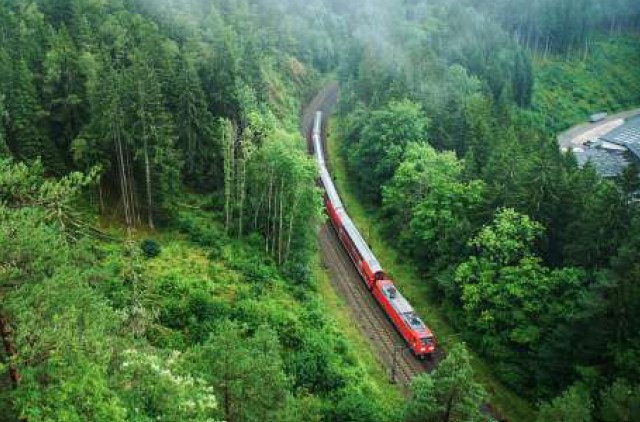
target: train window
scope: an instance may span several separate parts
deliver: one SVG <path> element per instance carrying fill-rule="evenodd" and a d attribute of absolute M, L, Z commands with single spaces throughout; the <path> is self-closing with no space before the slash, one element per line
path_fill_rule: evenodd
<path fill-rule="evenodd" d="M 421 341 L 423 346 L 427 346 L 431 344 L 432 342 L 432 337 L 424 337 L 420 339 L 422 340 Z"/>

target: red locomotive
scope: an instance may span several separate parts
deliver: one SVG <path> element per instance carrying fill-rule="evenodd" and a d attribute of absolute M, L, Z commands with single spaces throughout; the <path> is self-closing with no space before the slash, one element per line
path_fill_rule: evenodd
<path fill-rule="evenodd" d="M 436 346 L 436 340 L 432 333 L 416 313 L 410 304 L 385 274 L 379 262 L 364 240 L 353 222 L 346 212 L 326 167 L 322 146 L 321 135 L 322 113 L 318 111 L 315 117 L 312 136 L 315 157 L 320 169 L 320 180 L 324 189 L 324 196 L 327 213 L 344 247 L 370 291 L 415 355 L 421 358 L 430 357 Z"/>

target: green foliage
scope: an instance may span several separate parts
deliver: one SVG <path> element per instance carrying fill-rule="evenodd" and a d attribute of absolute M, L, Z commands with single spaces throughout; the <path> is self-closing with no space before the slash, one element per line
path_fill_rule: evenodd
<path fill-rule="evenodd" d="M 262 147 L 252 158 L 248 165 L 248 215 L 253 221 L 252 229 L 261 231 L 265 240 L 265 250 L 271 253 L 279 264 L 284 264 L 289 275 L 296 273 L 300 276 L 300 281 L 308 280 L 309 274 L 302 274 L 298 269 L 310 260 L 310 255 L 315 249 L 315 232 L 307 229 L 319 221 L 321 207 L 319 194 L 314 183 L 316 176 L 316 166 L 300 146 L 303 144 L 298 137 L 288 138 L 279 132 L 276 139 L 267 139 Z"/>
<path fill-rule="evenodd" d="M 0 157 L 5 157 L 9 156 L 10 152 L 6 143 L 6 137 L 4 129 L 4 126 L 0 124 Z M 0 123 L 4 118 L 5 114 L 4 101 L 4 97 L 0 94 Z"/>
<path fill-rule="evenodd" d="M 222 322 L 212 336 L 202 347 L 197 358 L 202 366 L 200 371 L 213 387 L 217 395 L 221 399 L 220 408 L 222 412 L 221 417 L 225 420 L 257 421 L 278 419 L 278 415 L 285 411 L 287 379 L 285 375 L 277 338 L 274 332 L 264 327 L 258 327 L 253 335 L 247 338 L 238 325 Z"/>
<path fill-rule="evenodd" d="M 561 155 L 556 140 L 557 132 L 599 110 L 611 111 L 636 106 L 638 92 L 634 65 L 638 57 L 636 35 L 638 7 L 626 0 L 610 3 L 578 0 L 546 1 L 479 1 L 467 2 L 438 2 L 435 6 L 406 1 L 384 16 L 394 24 L 384 42 L 352 49 L 340 69 L 343 152 L 357 191 L 400 254 L 426 273 L 424 289 L 441 302 L 449 320 L 477 350 L 487 357 L 499 378 L 520 393 L 536 399 L 549 398 L 590 373 L 600 376 L 591 389 L 627 374 L 637 379 L 638 337 L 628 329 L 636 323 L 637 292 L 632 281 L 639 274 L 632 261 L 637 233 L 628 198 L 636 183 L 633 168 L 619 180 L 601 181 L 590 166 L 579 171 L 573 158 Z M 439 154 L 406 138 L 399 148 L 386 149 L 383 135 L 364 144 L 364 128 L 389 104 L 406 99 L 419 105 L 415 118 L 429 116 L 429 141 L 436 150 L 456 152 Z M 380 178 L 379 167 L 389 171 Z M 376 134 L 385 134 L 384 128 L 376 128 Z M 594 399 L 593 415 L 600 402 Z"/>
<path fill-rule="evenodd" d="M 559 340 L 553 335 L 558 326 L 573 320 L 572 315 L 581 311 L 584 304 L 578 292 L 583 289 L 585 274 L 578 269 L 568 268 L 552 270 L 543 266 L 541 260 L 532 252 L 532 246 L 537 237 L 541 235 L 541 225 L 512 210 L 506 209 L 500 211 L 491 225 L 484 228 L 469 244 L 474 248 L 474 254 L 457 268 L 455 281 L 460 292 L 460 300 L 463 306 L 466 326 L 474 331 L 474 342 L 485 353 L 500 363 L 498 369 L 506 381 L 517 387 L 531 382 L 536 356 L 548 348 L 550 343 Z M 527 354 L 530 358 L 516 358 L 518 350 Z M 521 365 L 515 362 L 528 362 Z"/>
<path fill-rule="evenodd" d="M 381 193 L 379 188 L 389 181 L 402 161 L 408 144 L 415 142 L 424 142 L 429 121 L 424 117 L 418 104 L 406 100 L 399 102 L 391 102 L 383 108 L 372 112 L 365 121 L 360 122 L 361 127 L 357 128 L 351 135 L 348 145 L 349 152 L 348 157 L 356 180 L 364 195 L 378 203 Z"/>
<path fill-rule="evenodd" d="M 531 104 L 533 92 L 534 78 L 534 74 L 531 59 L 527 53 L 520 51 L 517 55 L 515 61 L 514 69 L 513 88 L 514 101 L 521 107 L 527 107 Z"/>
<path fill-rule="evenodd" d="M 544 54 L 554 51 L 565 53 L 589 48 L 592 39 L 605 30 L 610 35 L 627 30 L 632 31 L 638 28 L 638 18 L 640 11 L 637 3 L 632 0 L 617 0 L 604 3 L 591 0 L 561 0 L 557 1 L 537 0 L 502 0 L 496 1 L 480 0 L 475 2 L 478 8 L 488 12 L 498 20 L 506 30 L 514 34 L 523 45 Z"/>
<path fill-rule="evenodd" d="M 468 353 L 464 345 L 457 345 L 448 352 L 447 356 L 432 373 L 419 375 L 413 380 L 411 385 L 412 397 L 406 407 L 404 420 L 408 422 L 425 421 L 429 422 L 444 421 L 485 421 L 489 418 L 481 413 L 480 407 L 485 399 L 486 394 L 482 386 L 475 381 Z"/>
<path fill-rule="evenodd" d="M 0 176 L 3 195 L 0 205 L 0 262 L 7 263 L 0 272 L 0 285 L 11 288 L 2 300 L 2 318 L 8 317 L 17 334 L 6 339 L 19 351 L 10 361 L 16 364 L 21 377 L 17 390 L 7 393 L 18 414 L 31 420 L 222 420 L 352 420 L 385 421 L 385 411 L 377 398 L 380 393 L 372 387 L 365 369 L 353 364 L 358 360 L 349 343 L 338 333 L 316 297 L 312 278 L 301 287 L 298 280 L 284 277 L 264 250 L 263 240 L 257 235 L 244 242 L 234 241 L 225 236 L 222 222 L 211 218 L 211 214 L 189 208 L 181 213 L 181 225 L 194 243 L 174 233 L 158 233 L 157 242 L 163 244 L 162 255 L 150 260 L 140 259 L 140 244 L 158 245 L 141 239 L 108 243 L 78 232 L 71 243 L 57 220 L 46 219 L 47 209 L 72 204 L 76 193 L 80 192 L 87 178 L 76 174 L 60 180 L 42 180 L 41 165 L 29 166 L 2 161 Z M 338 407 L 328 405 L 335 398 Z"/>
<path fill-rule="evenodd" d="M 104 373 L 110 362 L 111 354 L 107 344 L 117 324 L 118 320 L 106 303 L 88 286 L 80 282 L 81 274 L 65 269 L 58 269 L 53 277 L 47 277 L 42 283 L 25 285 L 18 293 L 9 298 L 7 309 L 13 317 L 15 324 L 21 328 L 15 340 L 17 348 L 20 352 L 18 365 L 23 377 L 20 388 L 14 392 L 15 405 L 23 417 L 36 421 L 57 420 L 81 420 L 85 419 L 104 420 L 125 420 L 126 411 L 110 388 L 108 380 Z M 41 390 L 36 387 L 45 379 L 48 387 Z"/>
<path fill-rule="evenodd" d="M 480 181 L 464 182 L 463 177 L 463 162 L 457 159 L 453 153 L 438 153 L 432 147 L 422 144 L 410 144 L 407 148 L 404 160 L 388 185 L 383 187 L 383 211 L 388 220 L 388 232 L 397 235 L 399 246 L 409 250 L 419 262 L 442 265 L 457 257 L 465 247 L 465 241 L 474 230 L 477 223 L 474 215 L 482 204 L 485 185 Z"/>
<path fill-rule="evenodd" d="M 603 422 L 631 422 L 640 412 L 640 386 L 637 384 L 633 385 L 622 379 L 617 379 L 610 387 L 602 389 L 600 395 L 601 404 L 600 409 L 600 417 Z"/>
<path fill-rule="evenodd" d="M 536 62 L 536 88 L 533 99 L 533 108 L 536 120 L 540 120 L 540 127 L 553 136 L 573 125 L 586 121 L 589 115 L 601 111 L 613 112 L 628 109 L 640 105 L 640 76 L 632 70 L 640 66 L 640 54 L 638 38 L 635 34 L 609 39 L 600 36 L 592 47 L 590 53 L 585 60 L 576 58 L 567 60 L 563 57 L 554 57 Z"/>
<path fill-rule="evenodd" d="M 119 362 L 115 384 L 118 388 L 127 392 L 124 399 L 135 418 L 170 420 L 189 420 L 207 422 L 212 420 L 211 416 L 219 406 L 212 387 L 202 378 L 195 377 L 187 373 L 185 359 L 180 353 L 173 351 L 168 357 L 165 353 L 152 350 L 143 350 L 127 349 L 122 352 Z"/>
<path fill-rule="evenodd" d="M 0 91 L 6 99 L 2 117 L 2 132 L 12 156 L 22 160 L 33 160 L 40 157 L 48 174 L 62 174 L 78 168 L 87 170 L 99 164 L 103 171 L 98 190 L 101 212 L 110 211 L 131 227 L 144 223 L 152 228 L 158 223 L 167 224 L 173 216 L 182 183 L 209 194 L 223 187 L 223 143 L 225 136 L 234 144 L 246 143 L 233 152 L 238 164 L 238 199 L 246 197 L 246 181 L 241 169 L 249 151 L 257 149 L 280 126 L 297 133 L 296 118 L 301 98 L 314 83 L 314 71 L 291 56 L 296 47 L 274 38 L 264 27 L 264 19 L 255 18 L 246 5 L 230 7 L 224 1 L 206 6 L 197 1 L 156 3 L 143 0 L 114 3 L 73 0 L 53 6 L 45 2 L 33 2 L 26 6 L 11 2 L 1 5 L 5 42 L 0 51 L 0 68 L 7 77 L 0 83 Z M 267 12 L 275 6 L 265 2 L 258 7 Z M 272 108 L 278 111 L 278 122 L 273 117 Z M 226 131 L 228 124 L 234 128 L 233 133 Z"/>
<path fill-rule="evenodd" d="M 160 255 L 161 251 L 161 247 L 160 244 L 153 240 L 149 239 L 145 239 L 141 244 L 140 247 L 142 251 L 146 258 L 154 258 Z"/>
<path fill-rule="evenodd" d="M 537 420 L 539 422 L 558 422 L 562 421 L 571 422 L 588 422 L 592 421 L 591 412 L 592 403 L 587 392 L 583 387 L 576 385 L 567 390 L 559 397 L 548 403 L 542 404 Z"/>
<path fill-rule="evenodd" d="M 626 201 L 635 184 L 632 171 L 619 184 L 599 181 L 591 169 L 578 172 L 572 159 L 560 155 L 552 135 L 592 112 L 637 105 L 637 36 L 618 33 L 637 27 L 638 8 L 633 1 L 619 0 L 604 5 L 590 0 L 434 2 L 349 3 L 330 1 L 164 1 L 0 1 L 0 73 L 0 275 L 2 307 L 16 335 L 4 340 L 19 346 L 12 357 L 24 378 L 10 399 L 28 420 L 205 420 L 212 417 L 245 420 L 392 420 L 350 346 L 322 313 L 309 267 L 320 206 L 313 166 L 297 133 L 299 106 L 317 85 L 316 71 L 336 71 L 343 85 L 341 110 L 349 114 L 343 131 L 352 175 L 364 197 L 381 209 L 380 217 L 406 255 L 432 274 L 430 283 L 452 322 L 491 362 L 501 378 L 531 398 L 550 398 L 577 380 L 589 383 L 594 416 L 605 421 L 633 419 L 639 366 L 638 222 Z M 145 261 L 137 237 L 107 243 L 87 235 L 98 234 L 81 212 L 99 203 L 105 226 L 124 219 L 132 237 L 134 226 L 178 226 L 187 239 L 171 232 L 154 232 L 163 255 Z M 588 411 L 575 404 L 587 395 L 572 389 L 543 408 L 543 416 L 588 420 Z M 423 381 L 420 408 L 439 411 L 435 381 Z M 221 365 L 222 345 L 242 357 Z M 234 379 L 223 401 L 221 374 Z M 225 324 L 230 341 L 209 335 Z M 194 200 L 184 187 L 212 196 Z M 266 378 L 269 388 L 255 389 Z M 243 355 L 258 355 L 258 364 Z"/>
<path fill-rule="evenodd" d="M 506 266 L 516 264 L 523 259 L 532 256 L 531 246 L 534 240 L 542 234 L 543 227 L 538 223 L 530 220 L 528 216 L 519 214 L 511 209 L 505 209 L 498 212 L 492 225 L 486 227 L 470 242 L 477 252 L 476 256 L 480 259 L 484 259 L 498 266 Z"/>
<path fill-rule="evenodd" d="M 379 404 L 371 400 L 370 396 L 372 392 L 367 389 L 350 388 L 341 390 L 332 397 L 332 402 L 336 404 L 328 411 L 327 418 L 329 420 L 341 422 L 371 422 L 385 420 Z"/>

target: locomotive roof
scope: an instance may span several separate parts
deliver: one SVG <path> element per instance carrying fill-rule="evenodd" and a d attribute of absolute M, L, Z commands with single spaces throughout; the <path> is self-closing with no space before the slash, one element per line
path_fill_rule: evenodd
<path fill-rule="evenodd" d="M 389 281 L 383 284 L 382 289 L 383 292 L 398 314 L 402 317 L 407 326 L 419 333 L 428 336 L 432 335 L 430 331 L 416 313 L 410 304 L 395 286 L 392 282 Z"/>

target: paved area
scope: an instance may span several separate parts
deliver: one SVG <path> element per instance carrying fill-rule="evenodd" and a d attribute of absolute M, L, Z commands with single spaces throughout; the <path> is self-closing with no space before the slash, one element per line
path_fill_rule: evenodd
<path fill-rule="evenodd" d="M 640 114 L 640 108 L 610 115 L 601 121 L 596 123 L 592 123 L 586 122 L 573 127 L 558 135 L 558 140 L 560 148 L 564 151 L 575 148 L 581 148 L 585 142 L 596 138 L 609 132 L 624 123 L 624 120 Z"/>

